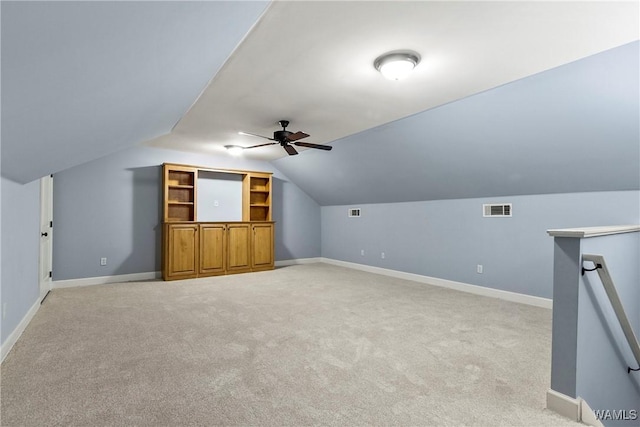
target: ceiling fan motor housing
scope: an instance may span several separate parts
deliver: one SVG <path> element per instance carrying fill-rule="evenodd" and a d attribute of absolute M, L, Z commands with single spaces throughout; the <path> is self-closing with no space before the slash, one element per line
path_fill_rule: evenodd
<path fill-rule="evenodd" d="M 292 132 L 284 130 L 279 130 L 281 131 L 275 131 L 274 134 L 274 140 L 278 141 L 278 142 L 282 143 L 286 142 L 288 136 L 292 134 Z"/>

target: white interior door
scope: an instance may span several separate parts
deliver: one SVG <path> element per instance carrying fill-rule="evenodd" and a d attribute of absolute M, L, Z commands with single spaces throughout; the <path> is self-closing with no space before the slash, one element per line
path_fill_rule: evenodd
<path fill-rule="evenodd" d="M 52 276 L 52 248 L 53 226 L 53 178 L 50 174 L 49 176 L 41 178 L 40 183 L 40 249 L 39 268 L 40 290 L 40 300 L 44 298 L 51 288 Z"/>

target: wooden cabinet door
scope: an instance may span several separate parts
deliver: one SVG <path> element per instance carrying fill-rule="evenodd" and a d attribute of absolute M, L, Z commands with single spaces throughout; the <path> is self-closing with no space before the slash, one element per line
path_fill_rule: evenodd
<path fill-rule="evenodd" d="M 252 270 L 271 269 L 274 265 L 273 224 L 269 223 L 264 224 L 252 224 L 252 242 L 251 246 L 252 250 Z"/>
<path fill-rule="evenodd" d="M 180 279 L 197 277 L 198 270 L 199 234 L 199 228 L 197 224 L 167 224 L 165 231 L 165 267 L 164 276 L 165 280 L 172 279 Z"/>
<path fill-rule="evenodd" d="M 250 224 L 246 223 L 227 224 L 227 272 L 231 273 L 236 272 L 241 272 L 250 271 L 251 267 L 250 262 Z"/>
<path fill-rule="evenodd" d="M 226 224 L 200 224 L 199 232 L 200 248 L 199 276 L 205 276 L 216 275 L 225 273 L 226 237 Z"/>

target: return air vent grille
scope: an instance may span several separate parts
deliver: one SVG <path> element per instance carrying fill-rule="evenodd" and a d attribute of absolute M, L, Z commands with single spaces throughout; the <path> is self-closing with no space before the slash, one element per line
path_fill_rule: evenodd
<path fill-rule="evenodd" d="M 348 211 L 348 217 L 360 217 L 361 215 L 361 209 L 359 208 L 349 208 Z"/>
<path fill-rule="evenodd" d="M 512 204 L 508 203 L 509 204 L 483 204 L 483 217 L 512 217 Z"/>

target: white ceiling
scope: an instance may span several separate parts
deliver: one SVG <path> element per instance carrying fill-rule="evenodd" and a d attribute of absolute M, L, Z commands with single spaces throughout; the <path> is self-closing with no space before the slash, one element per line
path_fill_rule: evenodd
<path fill-rule="evenodd" d="M 311 135 L 305 142 L 326 143 L 523 78 L 638 39 L 638 2 L 484 2 L 372 1 L 338 2 L 277 1 L 272 4 L 216 75 L 202 94 L 169 134 L 149 142 L 153 146 L 210 153 L 222 151 L 225 144 L 249 146 L 266 141 L 237 134 L 241 131 L 271 136 L 281 118 L 291 120 L 290 131 L 302 130 Z M 398 82 L 385 80 L 373 67 L 373 60 L 382 53 L 397 49 L 410 49 L 419 52 L 423 60 L 409 78 Z M 244 152 L 246 157 L 273 160 L 287 155 L 280 147 L 272 146 Z"/>

